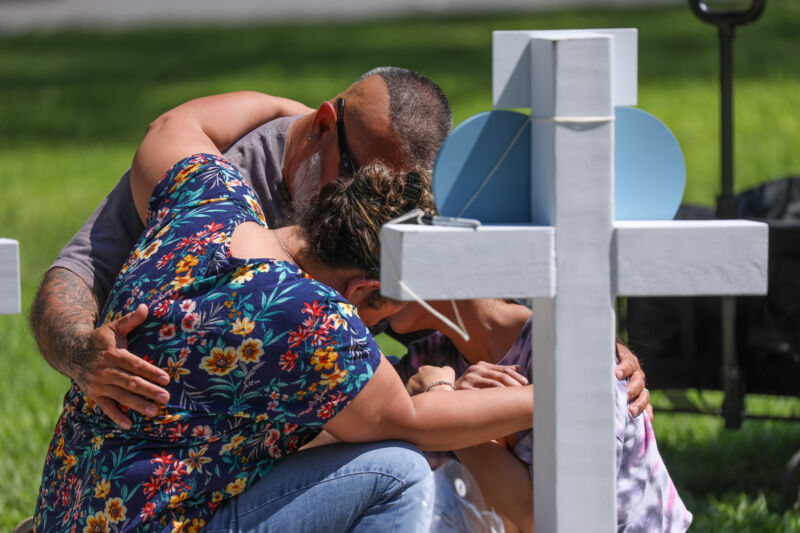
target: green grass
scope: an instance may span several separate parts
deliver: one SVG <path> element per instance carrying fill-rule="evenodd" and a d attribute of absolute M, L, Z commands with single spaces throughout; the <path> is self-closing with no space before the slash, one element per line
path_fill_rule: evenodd
<path fill-rule="evenodd" d="M 733 532 L 800 531 L 800 509 L 782 514 L 776 512 L 783 469 L 789 458 L 800 449 L 800 423 L 780 420 L 745 420 L 739 430 L 725 430 L 723 420 L 718 417 L 657 412 L 653 424 L 660 451 L 685 504 L 695 515 L 693 531 L 728 531 Z M 800 417 L 800 402 L 796 399 L 751 395 L 746 398 L 746 411 L 751 414 Z M 693 390 L 688 396 L 698 404 L 701 397 L 707 408 L 713 409 L 721 407 L 723 394 L 715 391 L 700 394 Z M 653 404 L 658 408 L 670 408 L 672 403 L 658 390 L 653 396 Z"/>
<path fill-rule="evenodd" d="M 440 84 L 450 97 L 456 123 L 490 106 L 491 30 L 583 27 L 639 27 L 639 105 L 664 121 L 680 140 L 687 162 L 687 201 L 711 204 L 719 188 L 717 50 L 715 29 L 696 20 L 684 6 L 666 8 L 420 18 L 343 24 L 256 24 L 242 28 L 205 27 L 105 32 L 62 32 L 0 37 L 0 236 L 20 240 L 23 302 L 26 313 L 40 279 L 60 248 L 87 217 L 127 165 L 148 122 L 167 109 L 187 99 L 216 92 L 251 89 L 293 97 L 313 106 L 333 95 L 374 65 L 396 64 L 422 71 Z M 696 531 L 780 531 L 800 529 L 800 513 L 782 515 L 775 509 L 781 466 L 800 445 L 798 423 L 748 421 L 740 431 L 725 431 L 719 420 L 706 417 L 660 414 L 655 421 L 660 445 L 681 492 L 696 517 Z M 736 157 L 738 189 L 800 171 L 800 17 L 800 3 L 790 0 L 771 0 L 761 21 L 738 30 L 736 46 Z M 0 420 L 0 438 L 6 447 L 0 458 L 0 530 L 9 528 L 33 510 L 42 464 L 67 381 L 43 363 L 28 332 L 24 315 L 0 317 L 0 364 L 8 372 L 0 397 L 6 413 Z M 766 399 L 764 409 L 784 412 L 785 400 Z"/>

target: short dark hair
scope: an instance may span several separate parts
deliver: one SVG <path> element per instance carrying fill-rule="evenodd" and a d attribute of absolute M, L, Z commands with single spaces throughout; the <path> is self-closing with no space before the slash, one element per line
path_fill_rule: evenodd
<path fill-rule="evenodd" d="M 361 76 L 361 80 L 374 75 L 379 75 L 387 84 L 390 101 L 390 115 L 391 125 L 403 150 L 410 158 L 412 168 L 432 170 L 437 156 L 445 139 L 452 129 L 452 115 L 448 101 L 442 89 L 427 77 L 408 69 L 389 66 L 383 66 L 372 69 Z"/>

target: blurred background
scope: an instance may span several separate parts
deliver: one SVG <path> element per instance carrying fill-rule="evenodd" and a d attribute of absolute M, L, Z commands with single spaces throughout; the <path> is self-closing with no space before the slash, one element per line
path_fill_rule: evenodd
<path fill-rule="evenodd" d="M 711 206 L 720 190 L 718 47 L 716 29 L 695 19 L 684 1 L 495 0 L 491 3 L 469 0 L 231 1 L 191 0 L 115 2 L 100 0 L 0 0 L 0 236 L 20 241 L 23 314 L 0 317 L 0 365 L 6 378 L 0 389 L 0 443 L 0 530 L 10 530 L 19 520 L 33 513 L 43 462 L 68 381 L 41 359 L 27 325 L 27 314 L 37 286 L 51 261 L 127 168 L 149 121 L 187 99 L 215 93 L 247 89 L 293 98 L 313 107 L 345 88 L 369 68 L 386 64 L 408 67 L 431 77 L 450 98 L 455 124 L 491 107 L 491 31 L 628 26 L 639 28 L 639 107 L 657 116 L 675 133 L 688 163 L 685 202 Z M 719 416 L 678 413 L 674 391 L 655 391 L 655 429 L 663 456 L 685 502 L 695 516 L 694 531 L 800 531 L 800 508 L 781 510 L 780 495 L 784 467 L 800 445 L 800 401 L 789 396 L 747 395 L 744 408 L 767 418 L 745 419 L 739 429 L 728 430 Z M 770 0 L 761 19 L 737 30 L 735 52 L 735 163 L 737 191 L 800 172 L 800 1 Z M 723 401 L 719 390 L 691 389 L 687 397 L 713 414 Z"/>

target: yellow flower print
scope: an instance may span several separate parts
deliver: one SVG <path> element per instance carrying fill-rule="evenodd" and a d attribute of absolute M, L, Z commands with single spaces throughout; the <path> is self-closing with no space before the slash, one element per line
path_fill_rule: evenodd
<path fill-rule="evenodd" d="M 191 524 L 188 529 L 188 533 L 199 533 L 205 524 L 205 520 L 200 518 L 194 518 Z"/>
<path fill-rule="evenodd" d="M 329 370 L 333 367 L 338 355 L 331 346 L 323 348 L 320 348 L 315 351 L 310 361 L 313 366 L 315 371 L 321 371 L 322 369 Z"/>
<path fill-rule="evenodd" d="M 179 506 L 184 501 L 189 497 L 188 491 L 184 491 L 177 494 L 170 495 L 170 500 L 167 508 L 173 509 Z"/>
<path fill-rule="evenodd" d="M 156 422 L 162 424 L 168 424 L 181 421 L 183 417 L 182 413 L 175 413 L 171 414 L 164 414 L 161 419 Z M 159 405 L 159 411 L 161 411 L 161 407 Z"/>
<path fill-rule="evenodd" d="M 215 503 L 221 502 L 223 500 L 223 496 L 222 492 L 218 491 L 217 491 L 213 493 L 212 498 L 212 502 Z"/>
<path fill-rule="evenodd" d="M 249 362 L 257 362 L 264 353 L 262 346 L 263 344 L 260 339 L 249 338 L 244 340 L 237 350 L 239 357 L 243 360 Z"/>
<path fill-rule="evenodd" d="M 83 396 L 84 404 L 82 410 L 83 413 L 89 415 L 93 415 L 96 407 L 96 402 L 87 396 Z"/>
<path fill-rule="evenodd" d="M 63 471 L 68 471 L 77 464 L 77 459 L 75 455 L 70 454 L 65 457 L 63 464 L 60 469 Z"/>
<path fill-rule="evenodd" d="M 242 317 L 234 321 L 232 325 L 232 333 L 243 337 L 249 334 L 254 330 L 255 324 L 250 318 L 246 317 Z"/>
<path fill-rule="evenodd" d="M 176 264 L 176 273 L 189 272 L 195 266 L 199 263 L 198 257 L 188 254 L 187 255 L 178 260 Z"/>
<path fill-rule="evenodd" d="M 103 479 L 95 485 L 95 498 L 102 499 L 106 498 L 110 491 L 110 483 L 107 479 Z"/>
<path fill-rule="evenodd" d="M 171 228 L 171 224 L 167 223 L 155 236 L 157 239 L 165 235 Z"/>
<path fill-rule="evenodd" d="M 103 436 L 99 435 L 95 435 L 91 440 L 95 450 L 99 450 L 104 440 Z"/>
<path fill-rule="evenodd" d="M 327 385 L 329 389 L 333 389 L 336 385 L 342 383 L 346 381 L 349 371 L 346 369 L 339 369 L 338 365 L 336 365 L 334 370 L 329 374 L 323 373 L 319 384 L 323 386 Z"/>
<path fill-rule="evenodd" d="M 345 325 L 345 322 L 339 314 L 329 314 L 327 319 L 330 324 L 334 329 L 338 329 L 344 325 Z"/>
<path fill-rule="evenodd" d="M 195 280 L 195 278 L 191 276 L 191 269 L 186 274 L 182 276 L 178 276 L 168 284 L 176 290 L 178 290 L 193 283 Z"/>
<path fill-rule="evenodd" d="M 241 477 L 235 481 L 230 483 L 226 486 L 225 490 L 230 496 L 235 496 L 241 493 L 245 490 L 246 486 L 246 478 Z"/>
<path fill-rule="evenodd" d="M 84 529 L 84 533 L 109 533 L 108 518 L 101 510 L 94 515 L 87 518 L 87 524 Z"/>
<path fill-rule="evenodd" d="M 141 252 L 141 257 L 144 259 L 149 259 L 159 248 L 162 243 L 162 240 L 155 240 L 149 245 Z"/>
<path fill-rule="evenodd" d="M 249 195 L 245 195 L 245 199 L 251 208 L 252 208 L 259 220 L 262 224 L 266 225 L 266 223 L 264 215 L 260 205 L 256 200 Z"/>
<path fill-rule="evenodd" d="M 176 382 L 179 382 L 182 376 L 190 374 L 190 370 L 182 367 L 186 360 L 184 357 L 177 360 L 171 357 L 168 361 L 168 367 L 166 371 L 172 380 Z"/>
<path fill-rule="evenodd" d="M 232 283 L 239 284 L 243 284 L 253 279 L 254 275 L 253 267 L 247 265 L 238 268 L 233 274 Z"/>
<path fill-rule="evenodd" d="M 353 305 L 345 303 L 338 303 L 338 306 L 343 315 L 350 317 L 355 313 L 355 308 Z"/>
<path fill-rule="evenodd" d="M 63 435 L 59 435 L 59 438 L 54 452 L 56 457 L 60 458 L 64 456 L 64 452 L 65 442 Z"/>
<path fill-rule="evenodd" d="M 270 265 L 267 263 L 260 263 L 257 268 L 257 271 L 260 272 L 268 272 L 270 269 Z"/>
<path fill-rule="evenodd" d="M 203 465 L 212 462 L 210 458 L 204 455 L 208 448 L 208 446 L 203 446 L 196 449 L 189 449 L 189 458 L 183 461 L 189 473 L 195 470 L 202 472 Z"/>
<path fill-rule="evenodd" d="M 111 310 L 109 310 L 103 321 L 103 324 L 105 324 L 112 321 L 114 314 L 114 312 L 112 308 Z"/>
<path fill-rule="evenodd" d="M 225 348 L 212 348 L 210 355 L 201 359 L 200 368 L 204 369 L 208 373 L 212 375 L 228 375 L 234 368 L 238 358 L 237 351 L 230 346 Z"/>
<path fill-rule="evenodd" d="M 105 508 L 105 513 L 108 519 L 112 523 L 116 523 L 125 520 L 127 510 L 120 497 L 116 497 L 107 500 Z"/>
<path fill-rule="evenodd" d="M 188 180 L 190 175 L 194 172 L 200 167 L 200 163 L 194 163 L 183 168 L 173 179 L 174 183 L 168 194 L 174 191 L 182 184 Z"/>
<path fill-rule="evenodd" d="M 224 445 L 220 450 L 220 455 L 224 455 L 226 453 L 239 447 L 239 446 L 247 439 L 239 433 L 232 438 L 230 442 Z"/>

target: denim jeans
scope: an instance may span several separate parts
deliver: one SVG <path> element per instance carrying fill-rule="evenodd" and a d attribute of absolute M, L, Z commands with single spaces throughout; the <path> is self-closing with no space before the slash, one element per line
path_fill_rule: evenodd
<path fill-rule="evenodd" d="M 203 533 L 228 532 L 268 532 L 291 533 L 314 532 L 427 532 L 432 518 L 434 493 L 433 477 L 425 458 L 416 447 L 401 440 L 361 444 L 338 444 L 314 448 L 296 453 L 282 460 L 255 484 L 220 507 L 204 529 Z"/>

